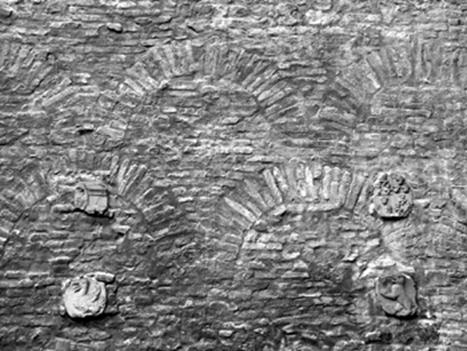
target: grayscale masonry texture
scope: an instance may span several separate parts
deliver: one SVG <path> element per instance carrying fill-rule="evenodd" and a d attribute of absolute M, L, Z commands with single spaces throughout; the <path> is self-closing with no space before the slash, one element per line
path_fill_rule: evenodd
<path fill-rule="evenodd" d="M 0 0 L 0 351 L 467 351 L 467 0 Z"/>

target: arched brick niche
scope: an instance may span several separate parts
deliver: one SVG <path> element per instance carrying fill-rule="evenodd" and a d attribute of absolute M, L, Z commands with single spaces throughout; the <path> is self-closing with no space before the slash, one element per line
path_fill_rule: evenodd
<path fill-rule="evenodd" d="M 457 44 L 464 30 L 457 1 L 431 2 L 351 1 L 277 2 L 250 0 L 247 7 L 234 2 L 165 2 L 39 1 L 9 1 L 14 10 L 0 8 L 0 25 L 10 37 L 0 47 L 2 154 L 0 241 L 2 247 L 0 288 L 6 292 L 0 303 L 10 329 L 0 326 L 1 349 L 17 343 L 20 349 L 239 350 L 410 350 L 463 348 L 465 343 L 465 201 L 464 137 L 465 48 Z M 117 275 L 108 290 L 108 305 L 100 318 L 83 321 L 70 320 L 57 314 L 62 280 L 83 276 L 97 269 Z M 369 213 L 369 193 L 377 172 L 402 172 L 413 190 L 414 205 L 404 218 L 380 218 Z M 318 153 L 326 162 L 286 162 L 293 157 L 307 157 Z M 426 38 L 408 38 L 415 28 L 427 32 Z M 37 167 L 22 167 L 23 159 L 39 163 Z M 398 38 L 387 46 L 385 34 Z M 219 32 L 226 41 L 210 41 Z M 382 276 L 381 287 L 372 286 Z M 417 309 L 413 308 L 415 286 Z M 53 52 L 39 50 L 47 45 Z"/>
<path fill-rule="evenodd" d="M 234 94 L 248 94 L 254 101 L 245 106 L 233 106 L 238 113 L 244 112 L 241 107 L 255 111 L 253 107 L 255 103 L 264 109 L 266 119 L 273 120 L 292 112 L 299 110 L 297 99 L 292 90 L 280 75 L 276 64 L 272 61 L 261 57 L 244 49 L 233 47 L 227 43 L 216 42 L 207 44 L 194 41 L 187 41 L 180 43 L 175 43 L 153 47 L 138 59 L 134 66 L 126 71 L 127 76 L 119 87 L 120 91 L 139 96 L 143 96 L 158 90 L 163 103 L 169 103 L 203 99 L 209 103 L 211 97 L 208 93 L 217 93 L 220 100 L 227 98 L 227 85 Z M 186 105 L 187 109 L 197 107 L 195 102 L 193 106 Z M 233 123 L 236 121 L 230 120 L 223 123 Z M 182 108 L 179 112 L 184 113 Z M 170 96 L 176 99 L 169 99 Z"/>
<path fill-rule="evenodd" d="M 31 110 L 36 111 L 49 121 L 49 128 L 42 130 L 41 145 L 51 144 L 51 148 L 59 149 L 64 147 L 71 148 L 77 147 L 100 152 L 107 152 L 128 146 L 138 133 L 141 125 L 133 118 L 142 107 L 142 101 L 133 100 L 126 96 L 116 93 L 118 82 L 112 77 L 102 82 L 101 77 L 93 75 L 84 70 L 79 72 L 57 74 L 51 84 L 44 88 L 37 91 L 31 99 Z"/>
<path fill-rule="evenodd" d="M 3 309 L 10 311 L 9 323 L 14 327 L 13 332 L 2 332 L 2 341 L 7 347 L 11 342 L 33 349 L 76 347 L 100 348 L 105 347 L 124 347 L 123 342 L 137 334 L 139 347 L 145 347 L 160 340 L 179 339 L 180 321 L 186 311 L 180 311 L 178 301 L 198 295 L 203 289 L 201 281 L 193 285 L 203 268 L 192 267 L 199 254 L 199 235 L 194 227 L 184 218 L 181 207 L 171 189 L 158 181 L 158 174 L 128 157 L 90 152 L 71 153 L 56 163 L 44 161 L 40 167 L 32 165 L 18 177 L 5 178 L 1 196 L 4 216 L 0 256 L 1 276 L 1 289 L 9 292 L 4 297 Z M 95 317 L 79 318 L 74 314 L 70 317 L 61 312 L 62 286 L 68 279 L 100 272 L 116 278 L 105 279 L 106 302 L 105 309 L 99 308 L 99 315 Z M 155 336 L 149 331 L 135 333 L 135 328 L 141 328 L 141 314 L 145 314 L 144 323 L 156 329 L 166 328 L 169 321 L 174 324 L 170 332 Z M 23 323 L 29 316 L 35 321 L 33 325 Z M 77 189 L 86 191 L 85 197 Z"/>
<path fill-rule="evenodd" d="M 438 279 L 444 271 L 442 260 L 456 242 L 460 243 L 466 229 L 458 215 L 461 210 L 441 193 L 428 199 L 423 197 L 420 187 L 423 182 L 409 167 L 393 167 L 389 173 L 403 175 L 414 192 L 414 203 L 409 216 L 398 218 L 381 218 L 375 213 L 371 214 L 371 202 L 374 186 L 383 170 L 379 167 L 362 169 L 339 167 L 317 161 L 296 160 L 266 167 L 255 176 L 248 177 L 224 197 L 216 208 L 209 234 L 216 266 L 212 270 L 222 272 L 229 278 L 218 286 L 218 297 L 235 308 L 221 317 L 224 325 L 247 323 L 253 326 L 248 331 L 229 328 L 235 333 L 223 342 L 227 344 L 241 338 L 254 339 L 254 327 L 261 329 L 268 335 L 276 335 L 275 345 L 302 345 L 301 347 L 372 349 L 375 345 L 382 348 L 389 342 L 405 344 L 412 349 L 439 345 L 449 337 L 448 326 L 461 322 L 456 317 L 448 316 L 444 308 L 433 302 L 444 297 L 443 284 L 454 284 L 457 273 L 446 275 L 442 284 Z M 391 273 L 396 281 L 399 273 L 408 282 L 414 281 L 407 294 L 417 305 L 409 306 L 406 314 L 392 315 L 378 297 L 377 281 L 390 280 Z M 452 252 L 457 260 L 463 260 L 463 250 Z M 231 292 L 227 295 L 222 295 L 223 288 Z M 460 262 L 455 270 L 462 269 Z"/>
<path fill-rule="evenodd" d="M 443 157 L 447 154 L 463 148 L 464 139 L 465 107 L 463 103 L 463 92 L 467 83 L 467 72 L 465 68 L 466 50 L 454 42 L 428 39 L 417 33 L 400 42 L 387 44 L 378 48 L 368 48 L 357 50 L 353 53 L 355 62 L 342 69 L 328 88 L 325 96 L 331 105 L 342 111 L 354 110 L 356 115 L 351 146 L 362 157 L 374 157 L 383 152 L 390 154 L 395 152 L 408 156 Z M 446 135 L 455 136 L 455 141 L 446 139 Z M 436 148 L 428 147 L 436 144 Z"/>
<path fill-rule="evenodd" d="M 142 98 L 150 94 L 157 95 L 158 104 L 166 119 L 188 129 L 195 128 L 205 133 L 219 132 L 221 136 L 237 133 L 245 129 L 245 137 L 255 139 L 261 136 L 268 137 L 271 128 L 278 133 L 299 133 L 312 122 L 308 120 L 306 100 L 301 92 L 289 83 L 290 79 L 285 70 L 280 67 L 275 59 L 258 55 L 255 50 L 239 47 L 228 42 L 214 39 L 212 43 L 205 43 L 194 40 L 155 46 L 139 57 L 134 65 L 126 71 L 119 89 L 121 93 L 137 96 Z M 324 70 L 318 71 L 319 78 L 326 75 Z M 211 126 L 212 131 L 207 130 Z"/>
<path fill-rule="evenodd" d="M 134 63 L 130 68 L 124 69 L 124 64 L 119 65 L 103 79 L 100 72 L 94 75 L 83 68 L 72 74 L 62 73 L 55 78 L 54 84 L 36 94 L 31 103 L 35 110 L 50 120 L 51 128 L 46 131 L 44 143 L 49 142 L 57 149 L 64 147 L 84 147 L 100 152 L 106 152 L 131 146 L 134 152 L 156 164 L 156 159 L 171 164 L 173 178 L 183 178 L 180 188 L 187 187 L 184 198 L 196 197 L 195 190 L 189 189 L 190 185 L 206 187 L 204 174 L 229 173 L 228 167 L 254 158 L 269 151 L 271 140 L 275 138 L 275 133 L 283 133 L 285 128 L 301 129 L 307 117 L 303 96 L 289 83 L 289 79 L 274 59 L 261 57 L 253 51 L 231 45 L 227 42 L 216 42 L 205 44 L 188 40 L 153 47 L 143 54 L 135 55 Z M 198 162 L 206 166 L 201 170 L 195 169 Z M 181 179 L 171 179 L 167 182 L 177 182 Z"/>
<path fill-rule="evenodd" d="M 349 101 L 350 95 L 343 95 L 336 89 L 323 89 L 329 82 L 330 71 L 317 63 L 307 64 L 300 62 L 281 65 L 278 58 L 260 56 L 255 50 L 238 47 L 226 41 L 216 41 L 207 44 L 192 40 L 155 46 L 139 57 L 136 63 L 122 75 L 119 93 L 144 99 L 151 95 L 153 101 L 157 101 L 159 111 L 166 121 L 189 130 L 195 129 L 205 137 L 217 133 L 221 138 L 242 133 L 246 139 L 274 141 L 286 146 L 312 148 L 316 150 L 334 149 L 347 150 L 361 107 L 358 101 Z M 342 103 L 337 107 L 331 103 L 335 99 Z M 225 142 L 216 147 L 228 149 Z M 249 148 L 243 148 L 246 154 Z"/>

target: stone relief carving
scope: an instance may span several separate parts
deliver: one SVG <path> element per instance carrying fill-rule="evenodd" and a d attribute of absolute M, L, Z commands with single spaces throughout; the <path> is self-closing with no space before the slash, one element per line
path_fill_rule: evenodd
<path fill-rule="evenodd" d="M 408 274 L 400 273 L 395 274 L 388 275 L 378 278 L 376 285 L 376 293 L 377 299 L 383 310 L 389 315 L 396 317 L 409 317 L 416 314 L 418 308 L 416 300 L 416 284 Z"/>
<path fill-rule="evenodd" d="M 104 184 L 96 181 L 97 182 L 82 182 L 78 184 L 75 190 L 74 197 L 74 204 L 76 208 L 81 210 L 89 214 L 98 214 L 100 215 L 105 214 L 108 208 L 108 195 L 107 190 Z"/>
<path fill-rule="evenodd" d="M 384 173 L 378 177 L 374 185 L 373 194 L 370 207 L 370 212 L 378 214 L 381 218 L 394 219 L 406 217 L 411 211 L 413 203 L 412 192 L 410 187 L 401 175 L 392 173 L 390 174 Z"/>
<path fill-rule="evenodd" d="M 80 276 L 65 281 L 63 285 L 63 306 L 66 313 L 73 318 L 78 318 L 93 317 L 102 314 L 106 306 L 107 300 L 107 295 L 104 281 L 98 279 L 99 277 L 89 273 L 88 275 Z"/>
<path fill-rule="evenodd" d="M 108 180 L 108 171 L 96 171 L 91 174 L 82 172 L 78 174 L 73 174 L 64 176 L 60 175 L 51 178 L 50 181 L 54 188 L 55 194 L 49 197 L 49 202 L 54 202 L 53 211 L 63 213 L 78 212 L 82 212 L 89 215 L 95 215 L 111 217 L 112 213 L 110 206 L 113 193 L 112 186 Z"/>

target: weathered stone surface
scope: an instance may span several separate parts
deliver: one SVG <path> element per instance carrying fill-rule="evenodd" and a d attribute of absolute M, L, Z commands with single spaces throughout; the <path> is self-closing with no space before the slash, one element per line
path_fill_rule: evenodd
<path fill-rule="evenodd" d="M 105 285 L 103 282 L 99 282 L 96 278 L 88 276 L 81 276 L 66 281 L 63 285 L 63 302 L 67 315 L 73 318 L 81 318 L 98 316 L 103 313 L 107 302 L 107 295 Z"/>
<path fill-rule="evenodd" d="M 382 173 L 377 179 L 373 187 L 373 194 L 370 207 L 370 212 L 376 212 L 377 215 L 383 218 L 402 218 L 407 216 L 410 212 L 413 206 L 412 191 L 406 180 L 401 175 L 392 173 Z"/>
<path fill-rule="evenodd" d="M 78 0 L 8 0 L 0 4 L 0 350 L 210 350 L 447 351 L 467 348 L 465 314 L 467 207 L 466 116 L 467 54 L 465 13 L 467 8 L 463 1 L 400 0 L 256 0 L 142 1 Z M 106 285 L 107 305 L 98 318 L 64 318 L 59 314 L 61 282 L 79 272 L 96 272 L 93 280 Z M 408 317 L 388 316 L 376 295 L 375 281 L 389 272 L 405 272 L 417 283 L 417 313 Z M 396 192 L 387 202 L 374 196 L 374 183 L 379 173 L 400 174 L 410 186 L 411 202 L 396 210 Z M 407 305 L 388 298 L 387 310 L 404 314 L 412 310 Z M 74 194 L 78 186 L 90 183 L 82 194 Z"/>
<path fill-rule="evenodd" d="M 107 211 L 108 207 L 108 197 L 107 190 L 104 184 L 97 182 L 80 182 L 76 187 L 74 197 L 74 204 L 76 208 L 81 210 L 89 214 L 103 214 Z"/>
<path fill-rule="evenodd" d="M 376 287 L 376 294 L 383 310 L 389 315 L 397 317 L 410 317 L 416 314 L 418 308 L 416 300 L 416 285 L 410 276 L 403 273 L 381 277 L 377 280 Z"/>

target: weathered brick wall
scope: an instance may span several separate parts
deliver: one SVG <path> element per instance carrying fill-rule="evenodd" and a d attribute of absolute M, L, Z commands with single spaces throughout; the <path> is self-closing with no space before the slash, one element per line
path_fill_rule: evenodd
<path fill-rule="evenodd" d="M 227 1 L 7 0 L 0 4 L 0 350 L 289 350 L 448 351 L 467 350 L 467 193 L 466 168 L 467 6 L 463 1 L 393 0 L 371 1 L 331 0 L 301 1 L 259 0 Z M 71 318 L 63 312 L 62 286 L 67 279 L 94 272 L 107 272 L 105 312 L 93 318 Z M 388 219 L 371 210 L 374 181 L 381 172 L 402 174 L 412 192 L 413 205 L 407 216 Z M 418 313 L 405 317 L 386 314 L 375 290 L 378 277 L 401 271 L 416 283 Z M 87 181 L 106 188 L 108 202 L 101 214 L 77 205 L 76 188 Z"/>

